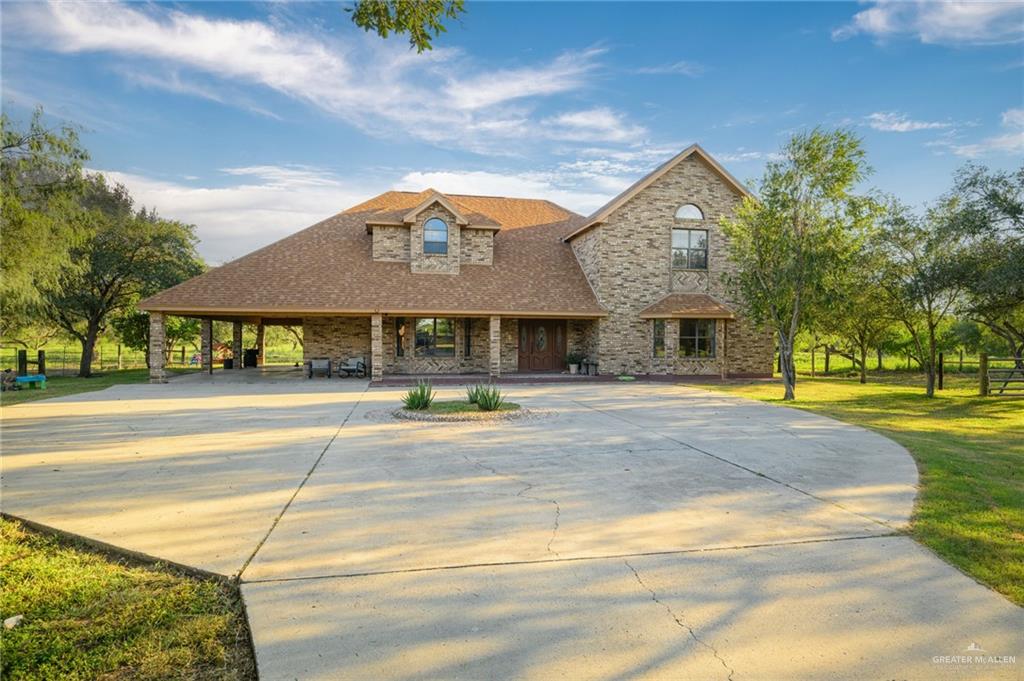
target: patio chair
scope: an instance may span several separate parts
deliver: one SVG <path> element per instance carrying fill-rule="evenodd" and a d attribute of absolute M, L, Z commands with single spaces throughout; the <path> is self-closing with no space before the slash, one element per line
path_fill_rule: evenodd
<path fill-rule="evenodd" d="M 327 378 L 331 378 L 331 362 L 329 358 L 312 358 L 305 362 L 306 379 L 311 379 L 315 373 L 322 372 Z"/>
<path fill-rule="evenodd" d="M 364 379 L 367 375 L 367 369 L 364 357 L 353 357 L 344 362 L 338 361 L 337 371 L 338 375 L 346 377 L 355 376 Z"/>

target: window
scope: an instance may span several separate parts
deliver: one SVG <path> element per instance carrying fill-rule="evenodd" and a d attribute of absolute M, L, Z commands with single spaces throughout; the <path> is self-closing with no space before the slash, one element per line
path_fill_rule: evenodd
<path fill-rule="evenodd" d="M 404 339 L 406 332 L 406 323 L 404 317 L 395 317 L 395 335 L 396 339 L 395 352 L 397 357 L 401 357 L 404 356 Z"/>
<path fill-rule="evenodd" d="M 471 355 L 472 318 L 466 318 L 464 321 L 464 357 L 470 357 Z"/>
<path fill-rule="evenodd" d="M 418 318 L 415 324 L 415 356 L 453 357 L 455 353 L 454 320 L 449 318 Z"/>
<path fill-rule="evenodd" d="M 707 269 L 708 241 L 707 230 L 675 228 L 672 232 L 672 269 Z"/>
<path fill-rule="evenodd" d="M 693 204 L 683 204 L 677 211 L 675 216 L 677 219 L 696 220 L 703 220 L 704 216 L 700 208 Z"/>
<path fill-rule="evenodd" d="M 423 240 L 423 252 L 427 254 L 447 254 L 448 250 L 448 225 L 442 220 L 438 218 L 430 218 L 424 223 Z"/>
<path fill-rule="evenodd" d="M 653 353 L 654 357 L 659 358 L 665 357 L 665 319 L 655 319 L 653 322 Z"/>
<path fill-rule="evenodd" d="M 678 355 L 682 357 L 703 358 L 715 358 L 715 320 L 691 319 L 682 319 L 679 323 L 679 340 Z"/>

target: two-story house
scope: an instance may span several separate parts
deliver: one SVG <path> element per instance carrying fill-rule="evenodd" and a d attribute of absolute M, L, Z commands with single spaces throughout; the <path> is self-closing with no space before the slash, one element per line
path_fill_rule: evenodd
<path fill-rule="evenodd" d="M 164 314 L 201 318 L 203 365 L 211 364 L 212 319 L 234 322 L 234 356 L 241 356 L 242 325 L 302 325 L 305 358 L 366 358 L 374 380 L 390 374 L 513 373 L 565 371 L 567 353 L 583 355 L 603 373 L 739 376 L 770 376 L 773 353 L 772 335 L 744 320 L 722 277 L 731 266 L 719 221 L 732 213 L 747 191 L 701 148 L 693 144 L 586 218 L 545 200 L 448 194 L 429 189 L 422 192 L 387 192 L 288 237 L 144 300 L 139 307 L 151 313 L 151 379 L 163 381 Z"/>

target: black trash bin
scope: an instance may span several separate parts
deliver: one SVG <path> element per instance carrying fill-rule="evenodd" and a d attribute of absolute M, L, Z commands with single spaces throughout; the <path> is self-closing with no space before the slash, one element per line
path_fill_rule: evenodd
<path fill-rule="evenodd" d="M 254 348 L 244 350 L 244 356 L 243 367 L 257 367 L 258 349 Z"/>
<path fill-rule="evenodd" d="M 223 368 L 227 370 L 233 369 L 233 358 L 227 358 L 223 360 Z"/>

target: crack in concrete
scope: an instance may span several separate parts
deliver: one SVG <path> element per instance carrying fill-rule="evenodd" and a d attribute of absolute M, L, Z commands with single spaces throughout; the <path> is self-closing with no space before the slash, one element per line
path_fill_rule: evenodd
<path fill-rule="evenodd" d="M 322 461 L 327 452 L 360 404 L 370 386 L 369 381 L 366 386 L 320 453 L 307 473 L 288 500 L 274 519 L 269 529 L 260 541 L 234 577 L 235 582 L 242 582 L 242 577 L 244 572 L 255 558 L 257 554 L 262 548 L 278 525 L 281 519 Z"/>
<path fill-rule="evenodd" d="M 687 631 L 689 635 L 694 641 L 712 652 L 713 656 L 721 663 L 728 673 L 727 680 L 732 681 L 735 670 L 730 667 L 720 655 L 716 648 L 699 637 L 697 635 L 692 627 L 679 618 L 670 606 L 658 598 L 656 592 L 644 582 L 636 568 L 625 559 L 624 563 L 632 572 L 640 586 L 650 593 L 653 601 L 663 607 L 679 627 Z"/>
<path fill-rule="evenodd" d="M 739 545 L 708 548 L 697 548 L 566 557 L 548 558 L 428 566 L 346 573 L 337 573 L 292 577 L 278 577 L 248 580 L 243 581 L 248 584 L 259 583 L 305 581 L 367 577 L 372 576 L 469 569 L 522 566 L 561 563 L 569 564 L 635 558 L 671 556 L 728 551 L 779 548 L 802 545 L 860 540 L 874 540 L 905 536 L 904 532 L 892 532 L 887 534 L 856 535 L 848 536 Z"/>
<path fill-rule="evenodd" d="M 560 515 L 560 506 L 557 500 L 544 498 L 526 494 L 530 490 L 536 486 L 514 475 L 501 472 L 495 468 L 473 459 L 467 454 L 460 455 L 470 464 L 487 471 L 496 476 L 504 478 L 525 486 L 513 496 L 519 498 L 525 498 L 541 502 L 551 503 L 554 507 L 555 511 L 552 534 L 546 545 L 546 550 L 559 558 L 559 553 L 551 549 L 559 531 Z"/>

